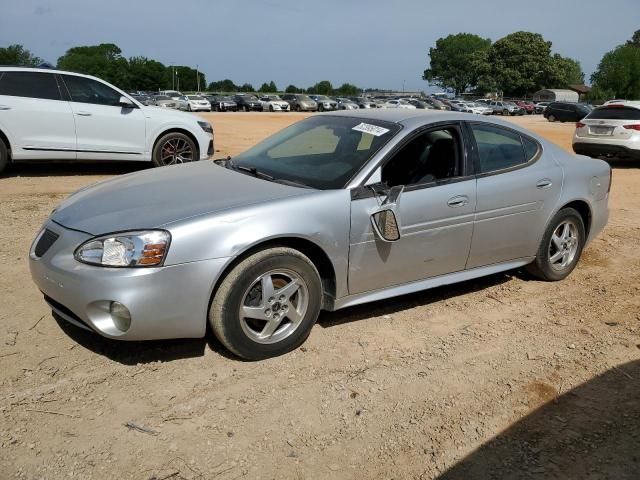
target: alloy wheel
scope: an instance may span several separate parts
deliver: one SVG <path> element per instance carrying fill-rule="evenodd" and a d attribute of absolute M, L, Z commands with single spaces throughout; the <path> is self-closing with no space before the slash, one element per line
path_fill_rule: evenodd
<path fill-rule="evenodd" d="M 569 267 L 575 258 L 579 246 L 578 229 L 575 223 L 570 220 L 565 220 L 557 226 L 552 235 L 548 250 L 549 265 L 556 271 L 561 271 Z"/>
<path fill-rule="evenodd" d="M 185 139 L 176 137 L 177 138 L 170 138 L 162 145 L 160 158 L 162 165 L 171 165 L 194 161 L 194 153 L 192 148 L 188 142 Z"/>

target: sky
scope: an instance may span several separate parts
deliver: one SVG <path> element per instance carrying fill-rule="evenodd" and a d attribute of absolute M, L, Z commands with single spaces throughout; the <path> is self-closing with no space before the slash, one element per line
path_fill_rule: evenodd
<path fill-rule="evenodd" d="M 291 84 L 306 88 L 321 80 L 329 80 L 336 86 L 348 81 L 364 88 L 377 88 L 433 91 L 421 77 L 428 64 L 428 51 L 438 38 L 461 32 L 474 33 L 494 41 L 518 30 L 540 33 L 552 44 L 553 52 L 579 60 L 588 79 L 604 54 L 625 41 L 640 27 L 640 0 L 325 0 L 312 2 L 307 0 L 80 0 L 0 0 L 0 47 L 19 43 L 36 55 L 54 64 L 72 46 L 116 43 L 126 56 L 144 56 L 158 60 L 167 65 L 188 65 L 204 72 L 208 82 L 230 78 L 237 84 L 248 82 L 257 88 L 264 82 L 275 81 L 280 90 Z"/>

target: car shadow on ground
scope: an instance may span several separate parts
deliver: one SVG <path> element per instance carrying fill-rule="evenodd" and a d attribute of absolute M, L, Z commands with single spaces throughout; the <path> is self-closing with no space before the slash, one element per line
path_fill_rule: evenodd
<path fill-rule="evenodd" d="M 96 354 L 104 356 L 113 361 L 126 365 L 132 365 L 150 363 L 158 361 L 164 362 L 204 356 L 207 345 L 211 350 L 220 355 L 233 360 L 241 360 L 226 350 L 208 330 L 205 338 L 193 339 L 177 339 L 154 341 L 120 341 L 108 339 L 97 334 L 74 326 L 53 313 L 53 317 L 63 332 L 79 345 Z"/>
<path fill-rule="evenodd" d="M 612 369 L 569 391 L 534 411 L 460 461 L 440 476 L 438 480 L 497 479 L 505 480 L 526 479 L 611 479 L 622 480 L 639 478 L 640 472 L 640 359 Z"/>
<path fill-rule="evenodd" d="M 9 165 L 5 171 L 0 174 L 0 179 L 4 178 L 19 177 L 40 177 L 63 176 L 118 175 L 144 170 L 152 167 L 151 162 L 126 162 L 122 161 L 110 162 L 46 162 L 22 162 Z"/>
<path fill-rule="evenodd" d="M 508 282 L 515 276 L 524 279 L 532 279 L 526 272 L 514 271 L 509 271 L 454 284 L 434 288 L 400 296 L 347 308 L 332 312 L 322 312 L 318 321 L 319 325 L 325 328 L 368 319 L 376 316 L 389 315 L 413 308 L 482 290 Z"/>

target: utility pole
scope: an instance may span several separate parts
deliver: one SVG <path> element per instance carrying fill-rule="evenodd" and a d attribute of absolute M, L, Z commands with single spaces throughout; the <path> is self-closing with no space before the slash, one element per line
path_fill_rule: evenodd
<path fill-rule="evenodd" d="M 180 91 L 179 80 L 179 72 L 175 71 L 176 75 L 177 79 L 176 78 L 177 86 L 177 90 Z"/>
<path fill-rule="evenodd" d="M 197 93 L 200 93 L 200 83 L 199 76 L 198 65 L 196 65 L 196 69 L 197 85 Z"/>
<path fill-rule="evenodd" d="M 175 66 L 172 65 L 172 89 L 175 90 Z"/>

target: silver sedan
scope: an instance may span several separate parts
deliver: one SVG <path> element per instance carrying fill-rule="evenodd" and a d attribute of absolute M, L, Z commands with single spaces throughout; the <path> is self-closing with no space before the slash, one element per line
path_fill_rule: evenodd
<path fill-rule="evenodd" d="M 216 336 L 229 350 L 246 359 L 263 359 L 293 350 L 307 338 L 321 310 L 334 310 L 523 267 L 545 281 L 563 280 L 575 267 L 585 245 L 603 229 L 607 221 L 611 170 L 606 162 L 568 153 L 544 139 L 511 123 L 454 113 L 394 109 L 353 111 L 312 116 L 273 135 L 232 160 L 196 162 L 115 177 L 74 193 L 55 210 L 35 238 L 29 255 L 32 277 L 57 317 L 111 339 L 134 340 L 205 336 L 207 321 Z"/>

